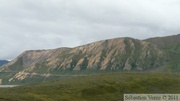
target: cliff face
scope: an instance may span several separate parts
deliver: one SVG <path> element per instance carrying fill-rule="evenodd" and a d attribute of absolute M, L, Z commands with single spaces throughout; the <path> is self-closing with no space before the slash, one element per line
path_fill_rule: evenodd
<path fill-rule="evenodd" d="M 146 41 L 142 41 L 130 38 L 117 38 L 115 39 L 105 40 L 97 42 L 92 43 L 85 45 L 73 48 L 63 48 L 48 50 L 35 50 L 27 51 L 18 56 L 18 57 L 6 65 L 0 70 L 3 71 L 22 71 L 30 73 L 35 72 L 43 73 L 47 73 L 60 70 L 83 70 L 87 69 L 108 70 L 147 70 L 159 67 L 159 66 L 164 65 L 168 60 L 168 56 L 167 58 L 166 53 L 161 50 L 155 45 L 151 43 Z"/>

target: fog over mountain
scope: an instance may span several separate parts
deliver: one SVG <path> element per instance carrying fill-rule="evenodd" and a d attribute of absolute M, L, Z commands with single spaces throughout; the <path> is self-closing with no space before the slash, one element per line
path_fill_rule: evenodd
<path fill-rule="evenodd" d="M 35 0 L 0 0 L 0 31 L 1 35 L 0 40 L 0 44 L 1 48 L 0 53 L 0 59 L 13 59 L 21 53 L 26 50 L 45 49 L 50 49 L 60 47 L 73 47 L 81 45 L 100 40 L 108 39 L 118 37 L 132 37 L 138 39 L 144 39 L 152 37 L 160 36 L 164 36 L 176 34 L 180 33 L 180 1 L 178 0 Z"/>

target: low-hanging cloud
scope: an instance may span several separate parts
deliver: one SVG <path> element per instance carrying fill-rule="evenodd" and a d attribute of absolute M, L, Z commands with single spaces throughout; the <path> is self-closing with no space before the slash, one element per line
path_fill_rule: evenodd
<path fill-rule="evenodd" d="M 34 0 L 0 0 L 0 31 L 1 35 L 0 40 L 0 44 L 1 48 L 0 53 L 0 59 L 13 59 L 22 52 L 26 50 L 41 49 L 45 49 L 63 47 L 73 47 L 95 41 L 117 37 L 131 37 L 141 39 L 158 36 L 164 36 L 169 35 L 176 34 L 180 33 L 180 1 L 178 0 Z"/>

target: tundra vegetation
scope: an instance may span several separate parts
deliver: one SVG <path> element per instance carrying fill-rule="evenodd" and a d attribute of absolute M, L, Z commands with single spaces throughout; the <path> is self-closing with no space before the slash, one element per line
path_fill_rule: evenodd
<path fill-rule="evenodd" d="M 180 74 L 178 73 L 160 73 L 138 72 L 114 72 L 112 73 L 106 73 L 91 75 L 84 76 L 70 77 L 63 77 L 55 80 L 51 80 L 43 83 L 37 83 L 11 88 L 0 88 L 0 101 L 123 101 L 123 94 L 146 94 L 169 93 L 178 94 L 180 91 Z"/>

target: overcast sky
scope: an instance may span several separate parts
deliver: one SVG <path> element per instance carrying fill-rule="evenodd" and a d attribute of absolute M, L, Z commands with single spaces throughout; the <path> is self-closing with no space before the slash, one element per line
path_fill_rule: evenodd
<path fill-rule="evenodd" d="M 119 37 L 131 37 L 139 39 L 143 39 L 151 37 L 171 35 L 180 33 L 180 0 L 0 0 L 0 59 L 13 59 L 21 53 L 26 50 L 47 49 L 62 47 L 73 47 L 95 41 L 112 38 Z"/>

